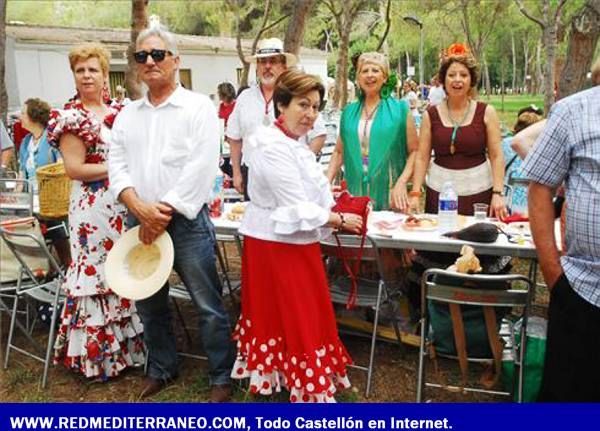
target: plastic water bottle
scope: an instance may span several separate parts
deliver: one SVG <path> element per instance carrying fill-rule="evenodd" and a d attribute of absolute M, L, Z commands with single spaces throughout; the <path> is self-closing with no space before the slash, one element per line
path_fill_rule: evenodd
<path fill-rule="evenodd" d="M 454 189 L 451 181 L 446 181 L 443 186 L 439 196 L 438 219 L 438 227 L 440 232 L 445 233 L 456 229 L 458 214 L 458 197 Z"/>
<path fill-rule="evenodd" d="M 214 218 L 218 218 L 223 214 L 224 208 L 224 177 L 222 171 L 219 169 L 213 185 L 213 189 L 211 193 L 211 203 L 209 207 L 209 213 L 210 217 Z"/>

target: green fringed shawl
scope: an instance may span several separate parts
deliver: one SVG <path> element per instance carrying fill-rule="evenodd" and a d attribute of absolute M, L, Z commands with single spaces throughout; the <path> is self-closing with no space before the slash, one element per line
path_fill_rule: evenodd
<path fill-rule="evenodd" d="M 382 210 L 389 209 L 390 195 L 390 184 L 394 184 L 404 169 L 407 157 L 406 146 L 406 119 L 409 108 L 407 102 L 390 97 L 381 100 L 371 127 L 368 171 L 366 175 L 363 173 L 358 126 L 363 106 L 363 99 L 349 105 L 343 110 L 340 125 L 340 134 L 344 147 L 344 174 L 350 193 L 356 196 L 368 196 L 373 200 L 373 210 Z"/>

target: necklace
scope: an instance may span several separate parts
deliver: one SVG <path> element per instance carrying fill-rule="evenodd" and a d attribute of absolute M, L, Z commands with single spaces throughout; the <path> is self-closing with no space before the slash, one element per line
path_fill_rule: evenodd
<path fill-rule="evenodd" d="M 380 102 L 378 102 L 369 114 L 365 103 L 363 110 L 365 114 L 365 119 L 364 126 L 361 139 L 360 140 L 361 148 L 361 152 L 363 159 L 366 157 L 368 158 L 369 150 L 369 143 L 370 139 L 367 138 L 368 127 L 369 123 L 373 117 L 379 106 Z"/>
<path fill-rule="evenodd" d="M 273 98 L 273 96 L 267 100 L 261 87 L 260 89 L 261 93 L 262 94 L 265 101 L 265 109 L 263 119 L 263 125 L 268 126 L 271 124 L 271 120 L 269 114 L 270 108 L 269 106 Z"/>
<path fill-rule="evenodd" d="M 459 122 L 455 121 L 451 114 L 450 109 L 448 102 L 448 99 L 446 99 L 446 105 L 449 118 L 453 126 L 453 129 L 451 137 L 450 150 L 450 154 L 454 156 L 455 150 L 455 143 L 458 129 L 460 128 L 462 124 L 467 118 L 470 112 L 471 105 L 471 101 L 469 99 L 468 105 L 465 111 L 463 118 Z"/>

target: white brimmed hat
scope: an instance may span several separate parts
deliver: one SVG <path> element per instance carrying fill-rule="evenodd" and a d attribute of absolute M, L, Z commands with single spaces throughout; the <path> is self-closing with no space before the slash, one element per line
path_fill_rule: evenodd
<path fill-rule="evenodd" d="M 105 274 L 107 286 L 115 293 L 122 297 L 133 300 L 140 300 L 150 297 L 159 290 L 166 283 L 172 270 L 174 258 L 174 249 L 172 239 L 166 231 L 162 234 L 150 245 L 144 245 L 139 239 L 139 225 L 126 232 L 114 245 L 107 257 L 105 264 Z"/>
<path fill-rule="evenodd" d="M 291 53 L 284 52 L 283 43 L 280 39 L 276 38 L 272 38 L 268 39 L 264 39 L 260 40 L 257 46 L 256 54 L 250 56 L 246 56 L 245 59 L 248 62 L 255 63 L 257 58 L 261 58 L 277 56 L 282 55 L 286 57 L 286 63 L 287 67 L 291 67 L 295 65 L 298 61 L 297 56 Z"/>

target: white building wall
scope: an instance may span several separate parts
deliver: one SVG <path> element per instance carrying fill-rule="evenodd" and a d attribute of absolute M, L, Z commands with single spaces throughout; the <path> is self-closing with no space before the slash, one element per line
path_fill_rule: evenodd
<path fill-rule="evenodd" d="M 7 37 L 6 63 L 7 67 L 6 77 L 9 99 L 9 111 L 18 110 L 29 97 L 39 97 L 55 107 L 60 107 L 75 94 L 75 87 L 68 60 L 69 46 L 54 44 L 30 44 L 17 42 Z M 222 82 L 229 81 L 238 89 L 237 69 L 243 67 L 236 52 L 221 52 L 214 54 L 182 51 L 181 56 L 181 69 L 191 69 L 192 90 L 208 95 L 217 93 L 217 85 Z M 326 76 L 326 57 L 303 57 L 302 65 L 306 72 L 319 75 L 324 80 Z M 127 63 L 121 58 L 112 58 L 110 68 L 114 71 L 124 71 Z M 249 83 L 255 82 L 255 69 L 252 65 L 249 74 Z"/>
<path fill-rule="evenodd" d="M 193 91 L 202 93 L 206 95 L 217 94 L 217 85 L 223 82 L 231 82 L 237 90 L 237 68 L 242 67 L 238 55 L 221 54 L 217 55 L 186 53 L 182 51 L 180 69 L 191 69 L 191 74 Z"/>
<path fill-rule="evenodd" d="M 28 98 L 37 97 L 42 99 L 56 107 L 62 106 L 75 92 L 75 87 L 68 61 L 68 53 L 66 49 L 59 47 L 52 49 L 48 47 L 37 47 L 33 45 L 21 45 L 17 44 L 12 47 L 14 54 L 14 65 L 15 73 L 8 76 L 7 82 L 13 91 L 9 91 L 9 110 L 18 110 Z"/>

